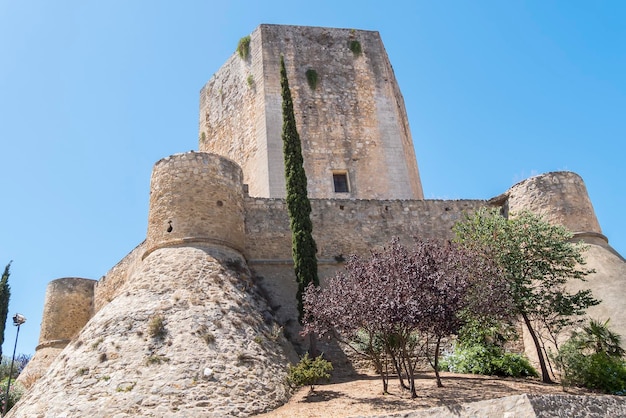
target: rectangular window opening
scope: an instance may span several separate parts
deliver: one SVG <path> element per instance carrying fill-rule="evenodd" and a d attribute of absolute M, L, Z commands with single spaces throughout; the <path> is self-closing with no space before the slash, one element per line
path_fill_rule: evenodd
<path fill-rule="evenodd" d="M 348 193 L 349 191 L 349 187 L 347 173 L 345 172 L 342 173 L 340 172 L 336 173 L 333 173 L 333 177 L 334 191 L 337 193 Z"/>

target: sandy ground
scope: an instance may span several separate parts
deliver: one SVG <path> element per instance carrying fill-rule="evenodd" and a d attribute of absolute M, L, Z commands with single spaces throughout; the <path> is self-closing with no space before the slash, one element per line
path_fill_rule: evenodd
<path fill-rule="evenodd" d="M 490 376 L 466 375 L 447 373 L 441 374 L 444 387 L 437 388 L 433 372 L 421 374 L 416 382 L 418 397 L 412 400 L 409 393 L 400 389 L 397 379 L 389 382 L 389 394 L 382 395 L 382 381 L 372 373 L 354 373 L 350 376 L 334 377 L 330 383 L 317 385 L 314 392 L 310 392 L 309 388 L 302 388 L 283 406 L 269 413 L 257 416 L 267 418 L 314 418 L 368 416 L 447 405 L 477 401 L 520 394 L 548 394 L 553 393 L 582 394 L 587 392 L 577 389 L 569 389 L 566 393 L 561 386 L 541 383 L 539 379 L 525 379 L 499 378 Z"/>

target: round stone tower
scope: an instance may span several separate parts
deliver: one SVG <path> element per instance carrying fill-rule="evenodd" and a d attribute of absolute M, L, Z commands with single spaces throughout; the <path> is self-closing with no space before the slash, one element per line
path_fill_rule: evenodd
<path fill-rule="evenodd" d="M 551 172 L 527 179 L 511 187 L 507 193 L 508 197 L 508 212 L 515 213 L 526 210 L 543 215 L 548 222 L 565 226 L 578 237 L 583 238 L 588 242 L 607 243 L 607 239 L 603 236 L 585 185 L 581 177 L 573 172 Z"/>
<path fill-rule="evenodd" d="M 93 315 L 93 303 L 95 280 L 71 277 L 54 280 L 48 284 L 45 297 L 39 341 L 35 354 L 19 378 L 25 379 L 30 375 L 34 377 L 40 376 L 48 367 L 57 356 L 80 331 Z"/>
<path fill-rule="evenodd" d="M 158 248 L 179 246 L 191 243 L 204 243 L 223 246 L 242 252 L 244 248 L 244 219 L 242 170 L 237 164 L 230 160 L 215 154 L 200 152 L 190 152 L 181 154 L 176 154 L 158 161 L 154 167 L 151 180 L 150 205 L 145 257 Z"/>

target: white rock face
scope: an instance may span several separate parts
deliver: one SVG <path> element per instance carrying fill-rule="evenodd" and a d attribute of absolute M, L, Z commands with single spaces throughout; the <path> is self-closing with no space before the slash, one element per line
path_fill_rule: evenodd
<path fill-rule="evenodd" d="M 245 263 L 238 254 L 227 250 L 182 247 L 159 249 L 148 256 L 125 286 L 125 290 L 95 315 L 76 338 L 67 346 L 53 366 L 10 412 L 11 417 L 206 417 L 247 416 L 275 408 L 287 400 L 288 392 L 283 383 L 286 376 L 287 357 L 283 348 L 284 338 L 263 322 L 261 314 L 266 308 L 253 290 L 252 279 Z"/>

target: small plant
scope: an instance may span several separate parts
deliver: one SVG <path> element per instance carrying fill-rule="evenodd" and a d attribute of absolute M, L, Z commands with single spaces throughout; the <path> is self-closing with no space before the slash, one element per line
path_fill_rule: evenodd
<path fill-rule="evenodd" d="M 85 375 L 89 372 L 89 368 L 81 368 L 77 370 L 77 376 L 81 376 Z"/>
<path fill-rule="evenodd" d="M 132 390 L 135 387 L 136 383 L 137 382 L 127 382 L 119 385 L 116 389 L 117 392 L 128 392 Z"/>
<path fill-rule="evenodd" d="M 146 363 L 147 365 L 160 364 L 164 362 L 168 362 L 171 360 L 167 357 L 158 355 L 151 355 L 146 359 Z"/>
<path fill-rule="evenodd" d="M 201 135 L 201 141 L 204 142 L 206 141 L 206 136 L 205 132 L 202 132 Z"/>
<path fill-rule="evenodd" d="M 163 317 L 160 315 L 155 315 L 150 321 L 148 328 L 148 333 L 152 338 L 159 339 L 164 339 L 167 334 Z"/>
<path fill-rule="evenodd" d="M 314 392 L 314 385 L 321 379 L 329 379 L 331 375 L 328 373 L 334 369 L 330 362 L 324 359 L 321 355 L 313 359 L 312 360 L 307 352 L 296 366 L 289 365 L 287 383 L 292 387 L 298 387 L 308 385 L 310 386 L 310 391 Z"/>
<path fill-rule="evenodd" d="M 203 333 L 201 336 L 205 342 L 209 345 L 215 342 L 216 338 L 213 333 L 206 331 L 208 332 Z"/>
<path fill-rule="evenodd" d="M 91 347 L 95 350 L 96 349 L 97 349 L 99 345 L 103 342 L 103 338 L 100 338 L 94 342 Z"/>
<path fill-rule="evenodd" d="M 318 75 L 315 69 L 309 69 L 305 72 L 308 84 L 311 89 L 311 90 L 315 90 L 317 86 L 318 80 Z"/>
<path fill-rule="evenodd" d="M 258 335 L 254 337 L 253 341 L 258 344 L 261 345 L 263 341 L 263 340 L 262 336 Z"/>
<path fill-rule="evenodd" d="M 270 339 L 273 341 L 278 341 L 283 333 L 283 327 L 275 323 L 274 323 L 271 328 L 270 333 Z"/>
<path fill-rule="evenodd" d="M 361 55 L 362 51 L 361 45 L 359 41 L 357 40 L 350 40 L 349 43 L 349 48 L 353 53 L 356 57 L 357 56 Z"/>
<path fill-rule="evenodd" d="M 243 352 L 238 352 L 237 355 L 237 362 L 240 364 L 250 363 L 255 359 L 252 356 Z"/>
<path fill-rule="evenodd" d="M 247 83 L 250 88 L 253 88 L 255 83 L 254 82 L 254 78 L 252 74 L 249 74 L 247 78 Z"/>
<path fill-rule="evenodd" d="M 249 36 L 245 36 L 240 39 L 238 43 L 237 50 L 238 53 L 240 57 L 241 58 L 245 60 L 248 58 L 250 50 L 250 45 L 251 37 Z"/>

